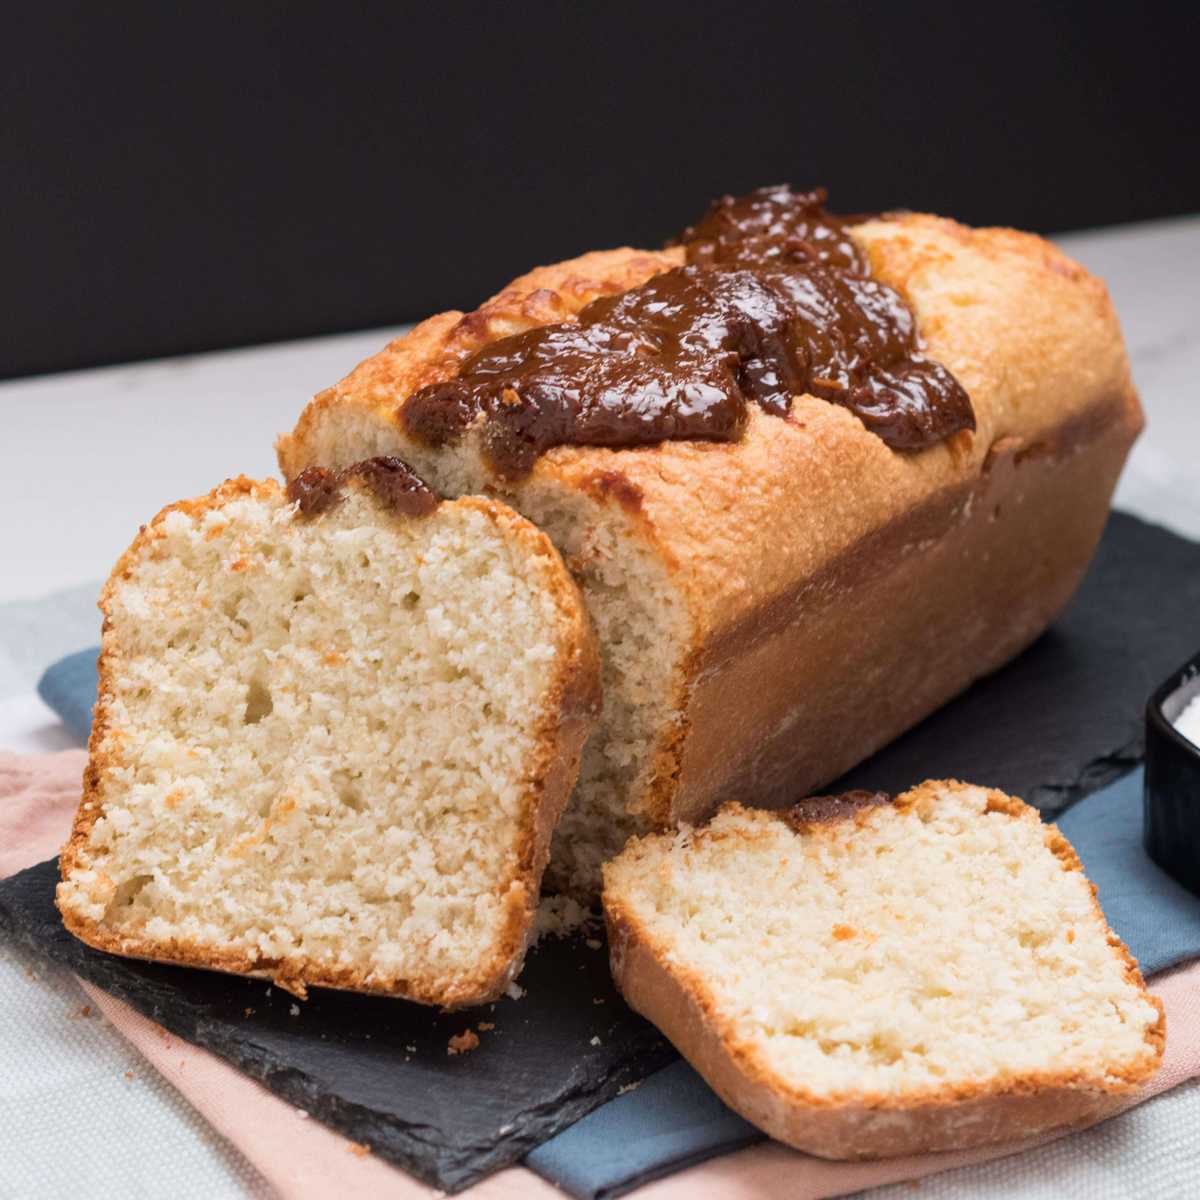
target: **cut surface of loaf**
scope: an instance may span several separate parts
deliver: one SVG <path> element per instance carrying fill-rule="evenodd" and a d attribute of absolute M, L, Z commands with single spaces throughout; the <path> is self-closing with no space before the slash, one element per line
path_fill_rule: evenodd
<path fill-rule="evenodd" d="M 892 450 L 847 409 L 808 394 L 796 395 L 784 417 L 752 407 L 741 438 L 730 442 L 671 440 L 648 446 L 557 445 L 519 479 L 497 477 L 473 433 L 453 444 L 429 446 L 410 436 L 400 411 L 417 390 L 454 377 L 469 356 L 527 329 L 574 320 L 588 302 L 628 291 L 685 262 L 684 249 L 604 251 L 534 270 L 472 313 L 440 313 L 398 339 L 313 400 L 276 448 L 286 478 L 317 462 L 339 465 L 372 454 L 401 454 L 445 494 L 499 494 L 548 533 L 580 584 L 602 646 L 605 707 L 555 843 L 548 881 L 583 895 L 599 886 L 599 867 L 632 833 L 703 818 L 728 798 L 778 805 L 827 784 L 1030 643 L 1059 612 L 1077 586 L 1100 536 L 1119 470 L 1142 421 L 1118 325 L 1103 284 L 1042 239 L 1008 229 L 972 229 L 932 215 L 908 213 L 855 224 L 849 231 L 878 280 L 896 290 L 912 309 L 925 353 L 952 372 L 970 396 L 976 427 L 916 453 Z"/>
<path fill-rule="evenodd" d="M 955 782 L 927 782 L 895 799 L 862 793 L 805 801 L 789 810 L 770 814 L 729 803 L 704 827 L 637 839 L 605 871 L 604 900 L 614 977 L 630 1005 L 656 1023 L 728 1104 L 775 1138 L 822 1157 L 853 1158 L 898 1155 L 1000 1142 L 1104 1116 L 1158 1068 L 1166 1038 L 1161 1003 L 1147 993 L 1135 961 L 1107 925 L 1072 847 L 1030 807 L 999 792 Z"/>
<path fill-rule="evenodd" d="M 309 475 L 299 504 L 272 481 L 230 480 L 207 496 L 166 509 L 138 535 L 104 587 L 99 693 L 81 808 L 63 859 L 58 902 L 69 930 L 97 948 L 121 954 L 265 976 L 296 992 L 318 985 L 376 992 L 455 1007 L 500 995 L 520 967 L 553 829 L 575 779 L 582 744 L 599 708 L 597 652 L 578 591 L 546 536 L 500 503 L 474 497 L 440 504 L 394 459 L 342 473 Z"/>

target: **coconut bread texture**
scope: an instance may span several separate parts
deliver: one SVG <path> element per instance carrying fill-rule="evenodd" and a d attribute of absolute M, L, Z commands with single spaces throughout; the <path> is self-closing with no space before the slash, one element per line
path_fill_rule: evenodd
<path fill-rule="evenodd" d="M 301 995 L 310 984 L 375 992 L 448 1007 L 484 1002 L 502 993 L 521 966 L 552 830 L 576 778 L 581 747 L 599 709 L 597 650 L 577 588 L 546 536 L 501 503 L 475 497 L 436 504 L 423 515 L 403 515 L 367 485 L 379 469 L 346 477 L 322 511 L 306 517 L 274 481 L 230 480 L 203 498 L 172 505 L 140 532 L 104 587 L 99 693 L 81 807 L 64 853 L 57 901 L 69 930 L 96 948 L 124 955 L 261 976 Z M 404 476 L 395 463 L 384 482 Z"/>
<path fill-rule="evenodd" d="M 586 748 L 576 791 L 556 835 L 547 882 L 584 898 L 599 888 L 600 867 L 632 834 L 703 818 L 727 799 L 781 805 L 836 778 L 1037 638 L 1073 594 L 1099 539 L 1119 470 L 1142 423 L 1118 324 L 1103 284 L 1042 239 L 1008 229 L 973 229 L 933 216 L 903 213 L 852 227 L 876 277 L 899 291 L 913 308 L 925 353 L 948 368 L 969 393 L 978 427 L 918 453 L 894 452 L 844 408 L 801 394 L 785 419 L 751 407 L 747 429 L 736 442 L 671 441 L 644 447 L 561 446 L 548 450 L 522 480 L 498 478 L 481 452 L 477 429 L 459 443 L 431 449 L 410 437 L 399 414 L 403 400 L 425 385 L 453 377 L 467 356 L 506 335 L 573 318 L 590 300 L 628 290 L 683 262 L 684 251 L 608 250 L 530 272 L 472 313 L 440 313 L 397 340 L 313 400 L 276 448 L 287 479 L 315 463 L 339 466 L 371 454 L 400 454 L 445 494 L 499 495 L 548 533 L 579 583 L 602 646 L 604 716 Z"/>
<path fill-rule="evenodd" d="M 1105 1116 L 1158 1068 L 1166 1038 L 1161 1002 L 1147 993 L 1137 965 L 1106 923 L 1071 845 L 1030 807 L 1001 793 L 957 782 L 927 782 L 894 799 L 862 793 L 810 800 L 775 814 L 728 804 L 704 827 L 637 839 L 603 871 L 613 977 L 630 1005 L 655 1023 L 730 1106 L 775 1138 L 821 1157 L 841 1159 L 904 1155 L 1006 1141 Z"/>

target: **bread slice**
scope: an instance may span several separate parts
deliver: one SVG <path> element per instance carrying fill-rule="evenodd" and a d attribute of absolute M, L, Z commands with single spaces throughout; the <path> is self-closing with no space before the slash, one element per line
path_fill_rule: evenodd
<path fill-rule="evenodd" d="M 605 869 L 605 902 L 614 977 L 630 1005 L 656 1023 L 726 1102 L 773 1137 L 820 1157 L 844 1159 L 901 1155 L 1006 1141 L 1109 1115 L 1160 1063 L 1165 1037 L 1162 1004 L 1147 993 L 1136 963 L 1108 927 L 1070 843 L 1023 801 L 958 782 L 927 782 L 894 799 L 863 793 L 809 800 L 776 814 L 729 804 L 704 828 L 641 838 Z"/>
<path fill-rule="evenodd" d="M 927 355 L 946 366 L 969 392 L 978 428 L 917 454 L 894 452 L 847 410 L 809 395 L 796 396 L 788 419 L 753 410 L 740 442 L 672 441 L 645 447 L 559 446 L 542 455 L 527 479 L 497 479 L 473 439 L 432 449 L 411 438 L 400 415 L 404 399 L 423 386 L 453 377 L 466 357 L 508 335 L 573 317 L 590 301 L 628 290 L 682 263 L 685 251 L 608 250 L 535 270 L 474 311 L 441 313 L 420 324 L 315 398 L 276 447 L 287 479 L 314 463 L 339 466 L 373 454 L 399 454 L 444 494 L 496 494 L 548 532 L 583 589 L 604 658 L 604 715 L 586 748 L 574 797 L 556 833 L 547 883 L 581 896 L 599 891 L 601 862 L 617 853 L 631 834 L 703 819 L 728 799 L 778 806 L 829 783 L 1036 639 L 1071 597 L 1100 537 L 1119 470 L 1142 421 L 1115 313 L 1102 284 L 1044 240 L 1005 229 L 972 229 L 931 215 L 899 213 L 852 228 L 878 279 L 902 293 L 916 315 Z"/>
<path fill-rule="evenodd" d="M 599 709 L 598 655 L 577 589 L 546 536 L 502 504 L 477 497 L 440 503 L 398 460 L 384 458 L 338 473 L 307 471 L 289 498 L 274 481 L 231 480 L 204 497 L 168 507 L 140 532 L 103 589 L 99 695 L 81 806 L 64 855 L 57 901 L 69 930 L 94 947 L 118 954 L 266 977 L 299 994 L 311 985 L 375 992 L 448 1007 L 484 1002 L 501 994 L 520 968 L 554 826 L 575 781 L 582 745 Z"/>

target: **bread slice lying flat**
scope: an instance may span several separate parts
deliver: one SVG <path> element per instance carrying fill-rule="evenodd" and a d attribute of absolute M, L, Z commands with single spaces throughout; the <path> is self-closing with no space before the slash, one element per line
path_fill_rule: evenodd
<path fill-rule="evenodd" d="M 304 504 L 293 504 L 277 484 L 239 479 L 161 512 L 121 558 L 104 590 L 99 695 L 81 806 L 63 861 L 58 903 L 68 928 L 90 945 L 119 954 L 263 976 L 301 994 L 308 984 L 375 992 L 449 1006 L 483 1002 L 501 993 L 520 967 L 552 831 L 575 781 L 581 748 L 599 707 L 597 653 L 577 589 L 545 535 L 502 504 L 475 497 L 440 503 L 396 460 L 373 460 L 338 474 L 308 473 Z"/>
<path fill-rule="evenodd" d="M 1028 806 L 1004 794 L 955 782 L 927 782 L 895 799 L 862 793 L 810 800 L 775 814 L 728 805 L 702 829 L 643 837 L 604 869 L 613 974 L 630 1005 L 656 1023 L 728 1104 L 772 1136 L 822 1158 L 867 1158 L 975 1146 L 1103 1117 L 1158 1068 L 1165 1040 L 1161 1002 L 1148 994 L 1136 964 L 1105 922 L 1071 845 Z"/>

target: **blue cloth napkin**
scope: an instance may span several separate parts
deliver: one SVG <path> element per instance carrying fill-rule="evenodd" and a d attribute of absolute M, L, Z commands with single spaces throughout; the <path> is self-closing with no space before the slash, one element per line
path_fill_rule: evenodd
<path fill-rule="evenodd" d="M 1074 805 L 1055 822 L 1079 854 L 1085 872 L 1097 888 L 1099 902 L 1112 928 L 1126 942 L 1146 977 L 1200 956 L 1200 900 L 1158 867 L 1145 852 L 1142 842 L 1142 803 L 1144 770 L 1140 768 Z"/>
<path fill-rule="evenodd" d="M 763 1140 L 758 1130 L 729 1110 L 686 1063 L 678 1062 L 649 1077 L 636 1089 L 605 1104 L 529 1154 L 526 1165 L 573 1196 L 586 1200 L 614 1197 L 703 1160 Z M 1057 823 L 1078 852 L 1086 873 L 1097 886 L 1100 902 L 1110 924 L 1129 946 L 1146 976 L 1200 956 L 1200 901 L 1153 864 L 1142 849 L 1141 828 L 1143 772 L 1139 769 L 1073 806 Z M 87 740 L 97 683 L 95 649 L 69 656 L 48 669 L 39 684 L 39 694 L 81 741 Z"/>
<path fill-rule="evenodd" d="M 96 698 L 98 681 L 97 672 L 98 648 L 92 648 L 69 655 L 58 661 L 46 670 L 39 681 L 37 689 L 42 699 L 60 718 L 72 734 L 82 743 L 87 743 L 92 723 L 92 711 Z"/>

